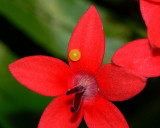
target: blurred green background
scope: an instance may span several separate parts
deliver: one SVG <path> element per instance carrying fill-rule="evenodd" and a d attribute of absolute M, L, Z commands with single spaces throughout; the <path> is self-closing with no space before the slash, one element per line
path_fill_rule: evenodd
<path fill-rule="evenodd" d="M 0 0 L 0 128 L 36 128 L 41 115 L 44 109 L 53 98 L 41 96 L 27 89 L 18 83 L 11 75 L 8 70 L 7 65 L 22 57 L 32 55 L 47 55 L 59 58 L 67 62 L 67 46 L 72 32 L 77 22 L 90 5 L 94 4 L 96 7 L 102 19 L 106 38 L 106 51 L 103 64 L 109 62 L 114 52 L 123 45 L 130 41 L 137 39 L 146 37 L 146 28 L 140 13 L 138 0 Z M 160 85 L 159 87 L 160 79 L 158 78 L 153 78 L 148 80 L 148 84 L 142 93 L 127 101 L 114 103 L 122 112 L 126 118 L 131 128 L 155 128 L 159 126 L 160 118 Z M 87 128 L 83 120 L 79 128 Z"/>

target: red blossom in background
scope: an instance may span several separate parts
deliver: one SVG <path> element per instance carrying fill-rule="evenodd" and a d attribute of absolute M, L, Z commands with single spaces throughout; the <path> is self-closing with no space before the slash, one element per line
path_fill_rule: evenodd
<path fill-rule="evenodd" d="M 150 44 L 148 39 L 138 39 L 140 40 L 135 40 L 131 42 L 130 42 L 123 46 L 118 50 L 117 50 L 113 56 L 112 61 L 113 63 L 122 67 L 124 67 L 128 69 L 136 72 L 143 76 L 148 78 L 149 77 L 155 77 L 160 76 L 160 50 L 156 50 L 152 51 L 151 48 Z"/>
<path fill-rule="evenodd" d="M 142 15 L 143 18 L 146 24 L 147 28 L 147 32 L 150 44 L 151 44 L 152 48 L 156 49 L 158 48 L 159 50 L 160 46 L 160 0 L 140 0 L 140 7 Z"/>
<path fill-rule="evenodd" d="M 127 55 L 133 52 L 122 48 L 120 55 L 115 55 L 113 59 L 114 64 L 113 63 L 105 64 L 101 66 L 104 54 L 105 48 L 105 39 L 104 35 L 103 28 L 100 17 L 97 11 L 93 5 L 92 5 L 82 17 L 78 23 L 71 37 L 68 48 L 68 56 L 69 66 L 62 61 L 58 59 L 51 57 L 38 55 L 36 56 L 31 56 L 23 58 L 9 65 L 9 69 L 14 77 L 23 85 L 33 91 L 42 95 L 47 96 L 57 96 L 48 106 L 45 110 L 40 120 L 38 128 L 74 128 L 78 127 L 84 115 L 84 118 L 88 127 L 91 128 L 127 128 L 129 127 L 124 117 L 121 113 L 110 101 L 121 101 L 129 99 L 136 95 L 143 90 L 146 84 L 146 79 L 143 74 L 144 73 L 139 73 L 139 70 L 135 68 L 127 68 L 130 67 L 135 67 L 129 62 L 136 59 Z M 122 65 L 120 64 L 122 58 L 127 59 L 126 65 Z M 146 56 L 150 55 L 151 60 L 153 56 L 147 51 Z M 145 70 L 145 68 L 141 67 L 140 70 Z M 122 53 L 126 53 L 124 57 Z M 138 59 L 137 65 L 140 63 Z M 116 66 L 115 64 L 121 65 L 121 66 Z M 133 49 L 138 46 L 133 46 Z M 78 59 L 73 57 L 77 57 L 78 54 Z M 130 45 L 135 44 L 131 43 Z"/>
<path fill-rule="evenodd" d="M 151 77 L 155 77 L 160 76 L 160 50 L 156 48 L 160 48 L 160 23 L 160 0 L 140 0 L 140 7 L 142 15 L 147 27 L 148 37 L 149 38 L 144 39 L 140 39 L 132 41 L 128 43 L 115 52 L 114 56 L 113 54 L 112 62 L 115 64 L 121 66 L 119 67 L 124 67 L 128 69 L 136 72 L 143 76 L 148 78 Z"/>
<path fill-rule="evenodd" d="M 117 50 L 113 56 L 112 61 L 113 63 L 120 66 L 136 72 L 143 76 L 148 78 L 151 77 L 155 77 L 160 76 L 160 49 L 159 51 L 160 45 L 160 20 L 160 0 L 140 0 L 140 7 L 143 18 L 147 27 L 147 30 L 148 38 L 144 39 L 141 39 L 133 41 L 125 45 L 118 50 Z"/>

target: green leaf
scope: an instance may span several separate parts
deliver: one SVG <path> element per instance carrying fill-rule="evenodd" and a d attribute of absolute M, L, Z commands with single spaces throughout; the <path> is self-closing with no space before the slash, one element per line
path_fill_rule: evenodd
<path fill-rule="evenodd" d="M 1 41 L 0 44 L 0 114 L 0 125 L 4 125 L 3 128 L 14 128 L 9 126 L 10 123 L 7 123 L 8 119 L 8 115 L 9 116 L 20 111 L 26 111 L 38 113 L 42 113 L 45 108 L 47 105 L 53 98 L 49 98 L 47 97 L 41 96 L 27 89 L 21 85 L 13 78 L 8 69 L 8 65 L 14 61 L 18 59 L 17 58 Z"/>
<path fill-rule="evenodd" d="M 28 35 L 37 43 L 56 56 L 63 57 L 67 57 L 67 48 L 70 36 L 78 20 L 81 16 L 86 10 L 89 6 L 90 5 L 83 6 L 84 4 L 88 2 L 79 1 L 75 1 L 69 0 L 71 1 L 61 0 L 62 1 L 56 0 L 22 0 L 11 0 L 13 1 L 7 0 L 1 0 L 0 3 L 0 13 L 10 20 L 15 25 L 20 29 L 26 33 Z M 72 4 L 72 6 L 68 5 Z"/>
<path fill-rule="evenodd" d="M 121 39 L 111 38 L 106 38 L 106 41 L 105 46 L 106 44 L 105 49 L 105 53 L 103 61 L 103 64 L 107 63 L 111 63 L 111 61 L 112 57 L 116 50 L 117 50 L 122 46 L 125 44 L 124 41 L 119 40 Z"/>
<path fill-rule="evenodd" d="M 87 9 L 93 3 L 86 0 L 67 0 L 69 1 L 63 0 L 0 0 L 0 14 L 4 15 L 4 16 L 16 26 L 24 32 L 35 41 L 38 45 L 42 46 L 45 50 L 51 53 L 55 56 L 59 58 L 67 59 L 67 48 L 70 36 L 74 29 L 78 21 L 83 14 Z M 124 20 L 124 22 L 118 22 L 116 18 L 115 19 L 115 14 L 111 13 L 109 9 L 100 8 L 100 6 L 96 5 L 95 5 L 101 16 L 104 27 L 104 29 L 106 36 L 113 39 L 114 37 L 117 40 L 129 41 L 130 36 L 133 35 L 132 28 L 130 28 L 130 23 L 135 24 Z M 140 33 L 144 33 L 139 30 L 140 29 L 134 29 Z M 139 28 L 138 26 L 135 28 Z"/>

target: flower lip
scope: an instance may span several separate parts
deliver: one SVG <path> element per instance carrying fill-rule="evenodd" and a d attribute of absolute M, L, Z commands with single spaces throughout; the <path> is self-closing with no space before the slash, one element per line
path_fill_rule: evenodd
<path fill-rule="evenodd" d="M 74 77 L 73 82 L 74 86 L 73 88 L 68 90 L 66 93 L 67 96 L 73 94 L 75 94 L 73 105 L 73 107 L 71 107 L 71 112 L 77 112 L 79 110 L 82 100 L 84 100 L 85 101 L 90 99 L 94 97 L 94 96 L 98 91 L 97 83 L 94 77 L 88 74 L 78 74 Z"/>

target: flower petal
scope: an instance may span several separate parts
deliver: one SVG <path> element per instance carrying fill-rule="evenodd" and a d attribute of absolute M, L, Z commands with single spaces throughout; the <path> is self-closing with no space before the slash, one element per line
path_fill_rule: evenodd
<path fill-rule="evenodd" d="M 152 51 L 151 50 L 148 39 L 141 39 L 130 42 L 122 47 L 117 51 L 115 53 L 113 56 L 112 61 L 114 63 L 117 65 L 127 68 L 136 72 L 140 74 L 145 77 L 153 77 L 160 76 L 160 50 L 156 50 Z"/>
<path fill-rule="evenodd" d="M 140 92 L 142 91 L 146 84 L 146 78 L 140 76 L 124 68 L 116 66 L 112 64 L 106 64 L 102 66 L 99 71 L 98 71 L 96 76 L 100 91 L 101 95 L 105 97 L 106 99 L 114 101 L 121 101 L 126 100 L 130 98 L 131 98 L 136 95 Z"/>
<path fill-rule="evenodd" d="M 146 24 L 147 27 L 152 17 L 152 15 L 153 15 L 155 10 L 160 7 L 160 3 L 156 3 L 159 2 L 160 2 L 159 0 L 140 0 L 140 8 L 142 15 L 143 18 Z"/>
<path fill-rule="evenodd" d="M 91 128 L 129 128 L 129 127 L 124 117 L 120 111 L 118 110 L 116 106 L 115 106 L 110 102 L 100 97 L 95 101 L 92 101 L 92 103 L 85 106 L 84 113 L 84 118 L 88 127 Z"/>
<path fill-rule="evenodd" d="M 73 101 L 73 96 L 62 96 L 55 98 L 47 107 L 42 115 L 42 116 L 39 123 L 38 128 L 74 128 L 78 127 L 82 119 L 83 115 L 82 109 L 77 112 L 78 113 L 72 113 L 70 110 L 71 105 L 72 107 Z"/>
<path fill-rule="evenodd" d="M 68 48 L 68 57 L 69 63 L 72 69 L 76 72 L 80 70 L 87 71 L 91 73 L 94 73 L 100 66 L 102 62 L 104 54 L 105 48 L 105 40 L 102 23 L 99 15 L 95 7 L 92 5 L 86 12 L 79 21 L 71 37 Z M 81 55 L 80 59 L 76 61 L 72 61 L 69 56 L 69 53 L 74 49 L 76 49 L 80 51 Z"/>
<path fill-rule="evenodd" d="M 54 96 L 62 94 L 64 94 L 70 87 L 67 86 L 69 77 L 71 77 L 72 73 L 72 72 L 68 65 L 66 64 L 62 61 L 58 59 L 51 57 L 46 56 L 42 56 L 38 55 L 40 56 L 31 56 L 20 59 L 9 65 L 9 69 L 11 73 L 16 79 L 19 82 L 26 87 L 33 91 L 42 95 L 49 96 Z"/>
<path fill-rule="evenodd" d="M 152 19 L 151 19 L 149 24 L 148 27 L 147 31 L 149 40 L 150 42 L 152 47 L 155 48 L 160 48 L 160 6 L 159 4 L 159 8 L 158 8 L 155 10 L 153 16 L 152 14 Z"/>

